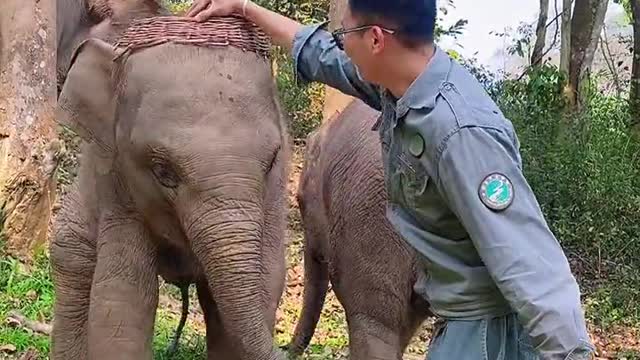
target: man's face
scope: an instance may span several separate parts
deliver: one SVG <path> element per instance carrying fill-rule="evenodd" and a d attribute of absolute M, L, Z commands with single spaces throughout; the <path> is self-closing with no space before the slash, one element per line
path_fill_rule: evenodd
<path fill-rule="evenodd" d="M 382 50 L 378 45 L 375 31 L 371 28 L 350 32 L 343 34 L 344 51 L 356 66 L 362 77 L 366 80 L 371 82 L 375 82 L 376 77 L 376 70 L 379 66 Z M 362 24 L 351 12 L 348 7 L 341 23 L 341 27 L 346 30 L 368 24 Z"/>

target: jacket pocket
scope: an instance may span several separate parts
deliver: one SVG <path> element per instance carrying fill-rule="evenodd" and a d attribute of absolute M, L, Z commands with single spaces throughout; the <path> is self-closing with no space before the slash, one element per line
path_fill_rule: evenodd
<path fill-rule="evenodd" d="M 518 336 L 518 351 L 519 355 L 518 359 L 527 360 L 540 360 L 542 359 L 539 352 L 535 349 L 531 342 L 531 339 L 525 330 L 521 329 L 521 330 Z"/>
<path fill-rule="evenodd" d="M 420 205 L 422 199 L 429 185 L 430 177 L 426 170 L 419 160 L 405 152 L 400 152 L 398 155 L 399 170 L 401 175 L 401 187 L 403 196 L 408 206 L 414 208 Z"/>

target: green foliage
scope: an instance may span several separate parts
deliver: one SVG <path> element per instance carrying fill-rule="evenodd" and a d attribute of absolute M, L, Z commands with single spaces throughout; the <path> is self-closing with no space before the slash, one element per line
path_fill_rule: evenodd
<path fill-rule="evenodd" d="M 508 55 L 515 55 L 528 60 L 531 58 L 536 36 L 535 31 L 534 24 L 524 22 L 520 22 L 515 31 L 510 28 L 503 32 L 490 31 L 489 34 L 500 38 L 504 38 L 509 44 L 506 49 Z"/>
<path fill-rule="evenodd" d="M 558 88 L 559 74 L 556 68 L 549 65 L 532 71 L 526 80 L 504 82 L 499 102 L 506 116 L 512 120 L 520 138 L 525 174 L 535 192 L 551 228 L 566 249 L 571 249 L 587 258 L 586 265 L 587 271 L 594 275 L 607 264 L 624 264 L 636 269 L 640 267 L 640 262 L 635 255 L 640 249 L 640 143 L 629 134 L 627 124 L 629 117 L 627 101 L 593 92 L 583 113 L 563 115 L 564 104 Z M 631 307 L 620 307 L 618 303 L 608 302 L 611 306 L 621 312 L 618 316 L 627 316 L 640 320 L 639 314 L 633 313 Z M 640 299 L 639 292 L 628 291 L 626 301 L 636 305 Z M 637 277 L 632 277 L 633 281 L 626 288 L 637 288 L 640 284 Z M 618 288 L 627 282 L 611 278 Z"/>
<path fill-rule="evenodd" d="M 633 16 L 631 4 L 631 1 L 635 1 L 633 0 L 613 0 L 614 3 L 622 5 L 625 11 L 625 16 L 627 21 L 631 24 L 633 23 Z"/>
<path fill-rule="evenodd" d="M 317 1 L 307 0 L 254 0 L 257 4 L 302 23 L 303 24 L 308 24 L 326 20 L 328 17 L 330 2 L 329 0 L 321 0 Z"/>
<path fill-rule="evenodd" d="M 454 1 L 452 0 L 446 0 L 439 3 L 441 4 L 438 8 L 438 16 L 436 22 L 436 26 L 434 32 L 435 39 L 438 41 L 445 37 L 453 37 L 454 39 L 461 35 L 464 30 L 465 26 L 468 24 L 468 20 L 464 19 L 459 19 L 452 25 L 446 28 L 441 25 L 449 14 L 449 8 L 455 8 Z"/>
<path fill-rule="evenodd" d="M 4 252 L 4 244 L 0 244 L 0 309 L 0 318 L 4 324 L 0 328 L 0 346 L 9 344 L 15 346 L 15 354 L 21 354 L 30 349 L 36 350 L 39 359 L 46 359 L 50 349 L 49 337 L 20 327 L 7 326 L 5 321 L 9 316 L 10 312 L 17 311 L 28 319 L 50 324 L 52 320 L 52 315 L 54 300 L 54 290 L 49 259 L 44 251 L 38 252 L 35 256 L 32 265 L 28 268 L 24 265 Z M 166 351 L 172 339 L 179 320 L 180 314 L 160 308 L 157 313 L 154 338 L 154 359 L 168 359 Z M 184 360 L 201 359 L 206 352 L 206 341 L 203 331 L 197 331 L 191 327 L 187 326 L 184 331 L 179 348 L 174 360 Z M 192 301 L 192 310 L 196 304 Z M 0 351 L 0 360 L 3 355 Z"/>
<path fill-rule="evenodd" d="M 273 52 L 277 60 L 278 68 L 278 72 L 276 80 L 280 96 L 284 109 L 288 116 L 290 136 L 297 142 L 303 142 L 306 138 L 308 134 L 321 124 L 322 120 L 322 108 L 324 93 L 324 86 L 317 83 L 310 84 L 306 86 L 301 86 L 296 82 L 293 62 L 288 54 L 283 53 L 280 49 Z"/>
<path fill-rule="evenodd" d="M 636 271 L 628 271 L 617 271 L 604 283 L 591 289 L 590 293 L 584 304 L 587 317 L 591 322 L 600 327 L 606 329 L 617 324 L 621 324 L 632 327 L 635 326 L 640 326 L 640 309 L 637 305 L 640 300 L 640 274 Z"/>
<path fill-rule="evenodd" d="M 164 6 L 168 9 L 173 13 L 177 15 L 182 15 L 186 13 L 186 12 L 190 7 L 193 2 L 192 0 L 161 0 Z"/>
<path fill-rule="evenodd" d="M 53 301 L 54 297 L 53 286 L 49 273 L 49 261 L 43 251 L 35 255 L 33 268 L 27 269 L 17 260 L 7 256 L 1 249 L 0 251 L 0 299 L 0 318 L 4 322 L 8 318 L 10 311 L 18 311 L 29 319 L 47 322 L 51 320 Z M 43 360 L 47 358 L 43 356 L 49 352 L 49 340 L 46 335 L 36 334 L 21 328 L 9 326 L 0 326 L 0 344 L 11 344 L 15 346 L 18 353 L 23 352 L 30 348 L 36 349 Z"/>
<path fill-rule="evenodd" d="M 272 52 L 277 68 L 277 74 L 276 81 L 283 109 L 288 117 L 289 129 L 292 138 L 297 142 L 303 142 L 307 135 L 322 122 L 322 106 L 324 94 L 324 86 L 317 83 L 302 86 L 296 81 L 294 67 L 291 55 L 287 53 L 282 48 L 275 47 Z M 285 1 L 281 0 L 256 0 L 258 4 L 305 24 L 318 23 L 328 19 L 329 5 L 329 0 L 314 1 L 304 0 Z"/>
<path fill-rule="evenodd" d="M 640 167 L 637 163 L 640 159 L 639 144 L 628 134 L 626 123 L 629 117 L 626 102 L 617 98 L 594 94 L 585 112 L 567 117 L 562 116 L 563 103 L 558 91 L 558 72 L 550 66 L 545 66 L 533 73 L 527 81 L 506 84 L 499 103 L 514 123 L 521 139 L 526 172 L 558 236 L 567 244 L 579 244 L 587 250 L 597 251 L 614 259 L 636 261 L 631 254 L 636 250 L 640 250 L 640 221 Z"/>

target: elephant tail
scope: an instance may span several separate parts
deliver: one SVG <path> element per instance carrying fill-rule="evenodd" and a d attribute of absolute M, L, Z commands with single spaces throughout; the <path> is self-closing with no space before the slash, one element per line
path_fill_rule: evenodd
<path fill-rule="evenodd" d="M 181 335 L 185 326 L 189 311 L 189 284 L 187 283 L 179 285 L 181 293 L 182 305 L 182 310 L 181 317 L 172 342 L 170 346 L 167 351 L 167 356 L 170 360 L 174 356 L 177 351 Z"/>
<path fill-rule="evenodd" d="M 327 263 L 317 247 L 318 243 L 310 240 L 310 231 L 307 230 L 305 235 L 306 248 L 304 254 L 304 277 L 303 306 L 301 311 L 301 315 L 297 323 L 292 341 L 286 348 L 290 356 L 294 357 L 298 357 L 302 355 L 309 344 L 313 336 L 320 317 L 328 289 L 329 283 L 329 271 Z"/>

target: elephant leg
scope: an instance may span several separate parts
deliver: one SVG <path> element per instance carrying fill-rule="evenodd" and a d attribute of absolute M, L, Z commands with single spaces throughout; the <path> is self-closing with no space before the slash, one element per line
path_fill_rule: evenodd
<path fill-rule="evenodd" d="M 87 359 L 87 324 L 92 280 L 96 263 L 96 244 L 88 221 L 84 215 L 88 214 L 79 212 L 80 206 L 71 192 L 68 200 L 58 217 L 54 228 L 55 232 L 50 244 L 50 253 L 53 283 L 55 292 L 54 317 L 52 326 L 50 359 L 54 360 L 77 359 Z"/>
<path fill-rule="evenodd" d="M 329 267 L 322 250 L 322 244 L 327 243 L 325 235 L 318 227 L 318 222 L 311 213 L 307 213 L 308 207 L 302 206 L 302 201 L 299 201 L 301 209 L 305 209 L 302 213 L 302 218 L 305 236 L 304 241 L 304 278 L 303 301 L 300 317 L 297 322 L 292 340 L 288 347 L 289 353 L 293 356 L 301 356 L 311 341 L 315 332 L 325 301 L 329 283 Z M 317 211 L 317 207 L 316 209 L 308 211 Z"/>
<path fill-rule="evenodd" d="M 224 333 L 222 322 L 219 316 L 218 311 L 210 291 L 208 284 L 206 280 L 201 280 L 196 283 L 198 298 L 204 315 L 206 326 L 207 352 L 207 359 L 212 360 L 237 360 L 241 359 L 235 353 Z"/>
<path fill-rule="evenodd" d="M 357 313 L 351 314 L 347 313 L 347 319 L 349 330 L 349 351 L 351 360 L 402 360 L 401 330 L 387 327 L 378 319 L 369 315 L 361 313 Z"/>
<path fill-rule="evenodd" d="M 402 287 L 371 292 L 364 292 L 358 296 L 354 296 L 354 292 L 349 293 L 347 297 L 341 296 L 345 304 L 349 333 L 350 359 L 356 360 L 365 359 L 388 360 L 401 360 L 405 350 L 418 328 L 430 314 L 428 303 L 417 294 L 402 291 Z M 346 294 L 345 287 L 337 288 L 338 295 Z M 377 299 L 372 303 L 364 299 Z M 354 284 L 353 279 L 350 279 L 349 284 Z M 400 280 L 395 284 L 400 285 Z"/>
<path fill-rule="evenodd" d="M 400 343 L 403 354 L 413 337 L 425 320 L 434 314 L 428 309 L 430 308 L 429 303 L 418 294 L 412 292 L 411 305 L 408 311 L 408 315 L 405 319 L 405 322 L 402 327 Z"/>
<path fill-rule="evenodd" d="M 89 359 L 112 360 L 152 360 L 152 340 L 156 309 L 158 302 L 158 280 L 155 250 L 142 223 L 130 214 L 126 213 L 102 219 L 98 239 L 98 246 L 97 262 L 92 289 L 89 316 Z"/>

